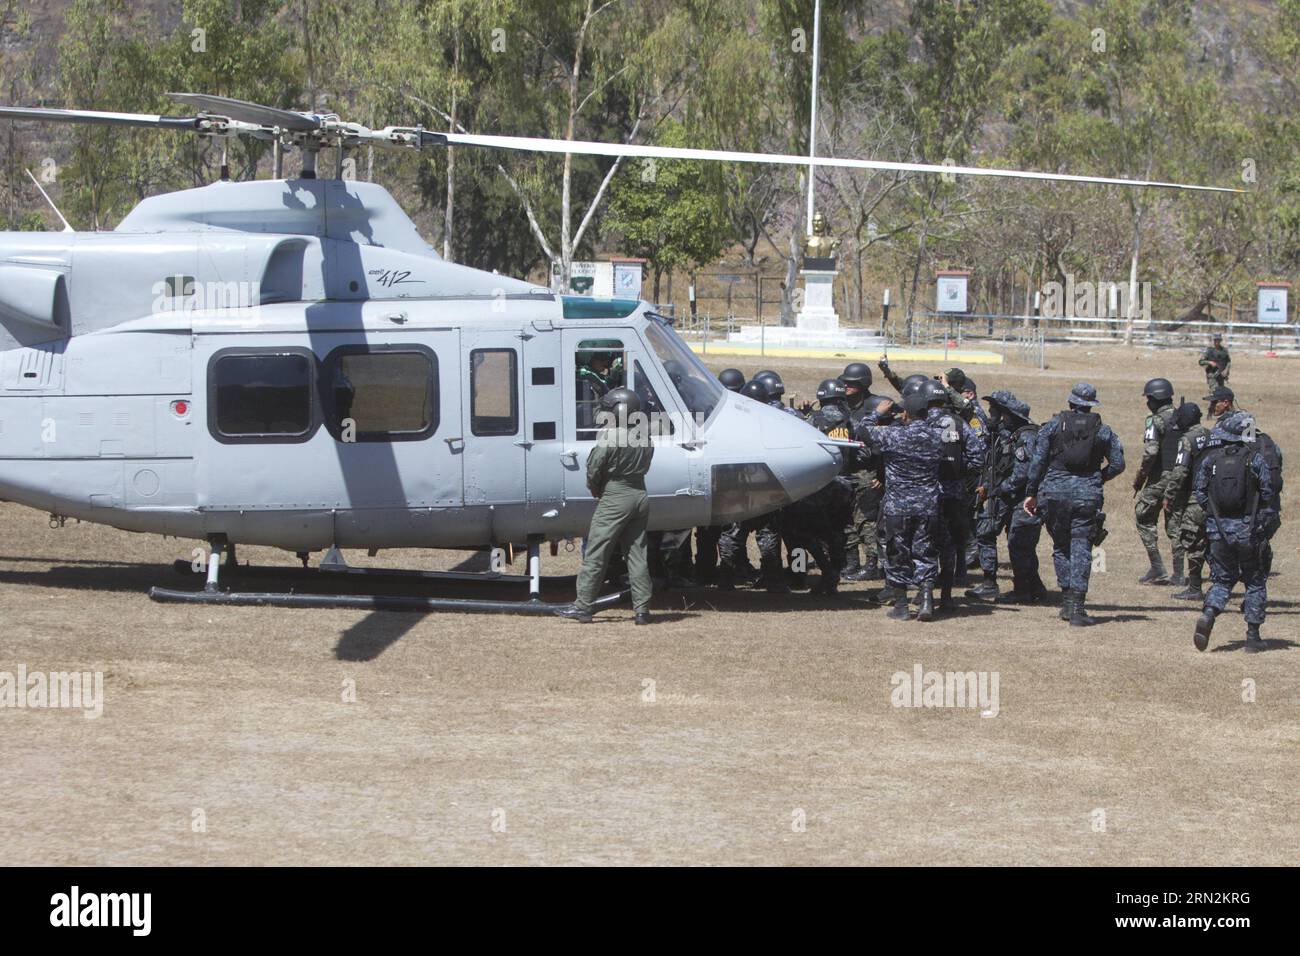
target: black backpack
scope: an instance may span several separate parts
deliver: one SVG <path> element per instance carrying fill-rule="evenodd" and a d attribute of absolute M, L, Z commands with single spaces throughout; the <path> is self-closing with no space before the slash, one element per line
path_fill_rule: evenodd
<path fill-rule="evenodd" d="M 1099 471 L 1103 452 L 1098 436 L 1103 423 L 1097 413 L 1068 410 L 1058 414 L 1059 427 L 1051 436 L 1051 459 L 1073 474 L 1084 475 Z"/>
<path fill-rule="evenodd" d="M 959 419 L 953 413 L 945 412 L 942 417 L 936 419 L 936 424 L 941 426 L 942 454 L 938 476 L 943 480 L 956 480 L 965 476 L 964 460 L 965 444 L 964 433 Z"/>
<path fill-rule="evenodd" d="M 1257 508 L 1259 492 L 1258 481 L 1250 466 L 1256 450 L 1247 444 L 1232 442 L 1210 450 L 1204 466 L 1210 469 L 1206 488 L 1211 514 L 1217 518 L 1241 518 L 1253 516 Z"/>
<path fill-rule="evenodd" d="M 1283 482 L 1282 473 L 1282 455 L 1280 449 L 1274 440 L 1264 432 L 1256 432 L 1256 451 L 1264 460 L 1269 470 L 1272 488 L 1275 496 L 1280 496 Z"/>

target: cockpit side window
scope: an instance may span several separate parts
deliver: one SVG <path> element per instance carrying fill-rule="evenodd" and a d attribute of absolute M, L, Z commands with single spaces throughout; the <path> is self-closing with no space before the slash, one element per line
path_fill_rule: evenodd
<path fill-rule="evenodd" d="M 655 320 L 646 325 L 645 333 L 647 340 L 662 364 L 667 378 L 678 393 L 687 409 L 697 422 L 701 422 L 709 416 L 717 406 L 722 396 L 722 386 L 678 336 L 665 326 Z"/>
<path fill-rule="evenodd" d="M 626 349 L 621 339 L 581 339 L 575 351 L 575 408 L 576 438 L 580 441 L 594 441 L 597 436 L 597 416 L 600 398 L 614 388 L 624 387 L 626 380 Z"/>
<path fill-rule="evenodd" d="M 672 419 L 672 410 L 665 408 L 648 377 L 640 361 L 634 361 L 633 390 L 641 400 L 643 412 L 649 416 L 654 428 L 653 435 L 670 435 L 674 433 L 674 427 Z"/>

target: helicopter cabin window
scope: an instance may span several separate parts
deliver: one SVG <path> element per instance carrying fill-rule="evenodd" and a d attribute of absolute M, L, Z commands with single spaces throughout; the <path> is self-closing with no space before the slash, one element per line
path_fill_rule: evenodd
<path fill-rule="evenodd" d="M 470 352 L 471 417 L 471 433 L 476 436 L 503 436 L 517 434 L 519 422 L 517 355 L 515 349 L 477 349 Z"/>
<path fill-rule="evenodd" d="M 314 420 L 312 400 L 315 357 L 305 352 L 287 351 L 274 353 L 227 352 L 216 356 L 211 366 L 209 386 L 210 425 L 217 439 L 225 442 L 272 441 L 305 441 L 313 430 Z"/>
<path fill-rule="evenodd" d="M 333 351 L 325 364 L 325 380 L 330 384 L 326 396 L 329 406 L 326 422 L 335 438 L 346 442 L 418 440 L 433 435 L 438 425 L 437 357 L 427 349 L 406 346 L 392 349 L 346 346 Z"/>
<path fill-rule="evenodd" d="M 595 440 L 597 436 L 597 417 L 601 397 L 611 390 L 626 385 L 624 343 L 616 339 L 590 339 L 579 341 L 575 354 L 575 405 L 576 439 L 580 441 Z"/>

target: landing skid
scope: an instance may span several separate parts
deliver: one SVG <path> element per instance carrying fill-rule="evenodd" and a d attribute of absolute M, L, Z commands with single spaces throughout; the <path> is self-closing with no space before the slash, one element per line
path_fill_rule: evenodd
<path fill-rule="evenodd" d="M 540 545 L 529 543 L 528 575 L 508 575 L 495 572 L 431 571 L 373 568 L 352 568 L 336 560 L 316 571 L 256 566 L 240 566 L 221 560 L 234 547 L 214 539 L 206 570 L 206 584 L 201 592 L 153 586 L 148 594 L 156 602 L 236 606 L 266 606 L 296 608 L 316 608 L 337 607 L 376 610 L 422 612 L 441 610 L 474 613 L 507 613 L 529 615 L 557 615 L 573 607 L 572 603 L 551 603 L 540 600 L 541 583 L 557 585 L 573 584 L 574 576 L 542 577 L 540 573 Z M 314 583 L 332 578 L 382 581 L 405 580 L 448 581 L 477 584 L 529 584 L 529 599 L 520 601 L 391 594 L 358 594 L 220 590 L 218 584 L 223 563 L 229 574 L 280 578 L 309 575 Z M 622 591 L 598 598 L 592 610 L 600 610 L 615 606 L 629 599 L 630 592 Z M 178 572 L 195 573 L 188 562 L 178 561 L 175 566 Z"/>

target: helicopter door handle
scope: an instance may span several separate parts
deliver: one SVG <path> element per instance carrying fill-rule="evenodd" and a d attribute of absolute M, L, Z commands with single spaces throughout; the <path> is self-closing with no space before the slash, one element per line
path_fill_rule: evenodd
<path fill-rule="evenodd" d="M 577 465 L 577 451 L 565 451 L 560 454 L 561 460 L 576 467 Z"/>
<path fill-rule="evenodd" d="M 525 449 L 529 449 L 533 446 L 533 442 L 529 440 L 522 439 L 514 442 L 513 444 L 517 446 L 521 447 Z"/>
<path fill-rule="evenodd" d="M 443 440 L 448 444 L 451 453 L 457 453 L 463 450 L 464 446 L 464 441 L 462 437 L 450 437 Z"/>

